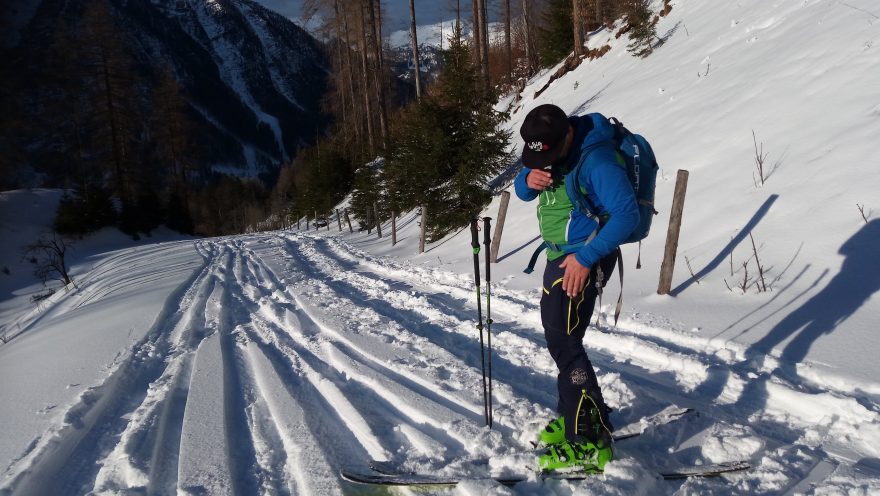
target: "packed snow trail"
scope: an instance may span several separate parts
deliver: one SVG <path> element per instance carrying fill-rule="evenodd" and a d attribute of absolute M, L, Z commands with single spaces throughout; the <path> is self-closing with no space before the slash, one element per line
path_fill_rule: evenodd
<path fill-rule="evenodd" d="M 281 232 L 196 241 L 203 264 L 169 299 L 152 329 L 104 379 L 84 392 L 63 417 L 5 470 L 0 491 L 18 494 L 290 494 L 315 495 L 357 493 L 362 489 L 338 478 L 340 468 L 385 459 L 423 473 L 482 476 L 517 473 L 534 464 L 530 441 L 553 414 L 556 369 L 544 347 L 538 312 L 538 292 L 517 292 L 495 284 L 492 293 L 493 326 L 494 430 L 484 427 L 480 355 L 472 277 L 370 256 L 336 237 Z M 601 491 L 608 493 L 742 492 L 775 494 L 823 489 L 870 491 L 880 489 L 880 416 L 876 396 L 814 385 L 771 357 L 747 356 L 743 347 L 625 319 L 619 329 L 590 329 L 586 344 L 618 427 L 674 404 L 699 410 L 699 415 L 620 445 L 617 458 L 603 476 L 581 482 L 527 482 L 506 490 L 513 494 Z M 79 306 L 108 299 L 116 287 L 149 282 L 150 278 L 123 270 L 156 253 L 131 251 L 106 260 L 79 288 Z M 670 458 L 678 463 L 705 464 L 745 459 L 756 469 L 714 480 L 660 481 L 652 473 Z M 71 306 L 61 298 L 47 311 L 66 312 Z M 439 491 L 484 491 L 467 486 Z"/>

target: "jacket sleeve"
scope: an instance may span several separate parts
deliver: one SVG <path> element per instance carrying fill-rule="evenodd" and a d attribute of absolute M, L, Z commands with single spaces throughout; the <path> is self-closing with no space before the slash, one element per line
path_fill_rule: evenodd
<path fill-rule="evenodd" d="M 531 201 L 538 197 L 540 192 L 529 187 L 526 182 L 526 179 L 531 170 L 525 167 L 524 166 L 515 179 L 514 183 L 516 195 L 523 201 Z"/>
<path fill-rule="evenodd" d="M 608 221 L 593 240 L 576 252 L 575 256 L 579 263 L 586 267 L 591 267 L 603 257 L 615 250 L 633 231 L 638 225 L 640 218 L 638 205 L 633 188 L 627 177 L 625 169 L 615 163 L 603 162 L 584 170 L 579 178 L 582 184 L 590 184 L 598 200 L 610 216 Z"/>

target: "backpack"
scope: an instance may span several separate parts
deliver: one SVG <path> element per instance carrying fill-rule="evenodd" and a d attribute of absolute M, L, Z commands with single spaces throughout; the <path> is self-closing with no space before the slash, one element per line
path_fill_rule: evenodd
<path fill-rule="evenodd" d="M 653 217 L 658 213 L 654 208 L 656 178 L 659 167 L 649 142 L 642 136 L 631 132 L 618 120 L 613 117 L 609 119 L 615 130 L 614 140 L 618 154 L 622 157 L 628 178 L 633 187 L 638 204 L 640 219 L 639 224 L 622 244 L 638 242 L 646 238 L 649 233 Z M 589 155 L 594 150 L 586 149 L 578 164 L 565 177 L 566 193 L 576 208 L 586 216 L 595 220 L 601 224 L 598 212 L 593 208 L 580 186 L 578 179 L 581 167 L 587 165 Z M 598 228 L 590 238 L 598 232 Z"/>

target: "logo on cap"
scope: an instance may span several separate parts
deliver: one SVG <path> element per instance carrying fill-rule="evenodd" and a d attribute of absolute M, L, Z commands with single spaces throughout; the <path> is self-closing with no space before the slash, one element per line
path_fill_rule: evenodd
<path fill-rule="evenodd" d="M 549 146 L 546 145 L 540 141 L 534 141 L 527 144 L 527 146 L 533 151 L 538 152 L 549 149 Z"/>

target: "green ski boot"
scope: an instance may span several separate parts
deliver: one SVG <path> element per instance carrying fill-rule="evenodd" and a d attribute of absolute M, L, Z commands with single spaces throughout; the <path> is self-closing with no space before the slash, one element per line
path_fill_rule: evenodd
<path fill-rule="evenodd" d="M 576 441 L 564 441 L 559 444 L 550 446 L 538 458 L 539 469 L 544 472 L 568 472 L 581 471 L 587 473 L 602 473 L 607 462 L 613 459 L 613 449 L 610 443 L 602 440 L 594 444 L 584 438 L 580 438 Z"/>
<path fill-rule="evenodd" d="M 552 421 L 541 435 L 541 439 L 551 446 L 538 458 L 539 469 L 546 472 L 551 471 L 563 472 L 572 471 L 584 471 L 588 473 L 601 473 L 607 462 L 613 459 L 613 446 L 612 427 L 609 421 L 607 407 L 602 410 L 593 398 L 584 389 L 577 413 L 577 422 L 575 428 L 575 438 L 572 442 L 565 439 L 565 424 L 562 418 Z"/>
<path fill-rule="evenodd" d="M 565 428 L 564 417 L 561 416 L 550 421 L 540 433 L 537 445 L 540 447 L 560 444 L 565 441 Z"/>
<path fill-rule="evenodd" d="M 613 427 L 608 417 L 607 408 L 604 415 L 600 412 L 600 407 L 585 392 L 577 413 L 577 423 L 575 431 L 576 435 L 584 436 L 589 440 L 597 442 L 603 439 L 607 445 L 611 443 Z"/>

